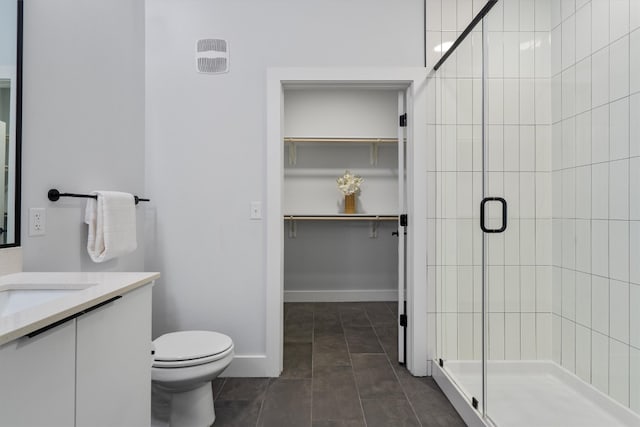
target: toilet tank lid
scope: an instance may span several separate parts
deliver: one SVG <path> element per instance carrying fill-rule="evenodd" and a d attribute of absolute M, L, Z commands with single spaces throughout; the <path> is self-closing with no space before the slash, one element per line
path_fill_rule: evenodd
<path fill-rule="evenodd" d="M 155 349 L 154 359 L 160 361 L 178 361 L 208 357 L 228 350 L 233 344 L 231 338 L 221 333 L 210 331 L 182 331 L 164 334 L 153 341 Z"/>

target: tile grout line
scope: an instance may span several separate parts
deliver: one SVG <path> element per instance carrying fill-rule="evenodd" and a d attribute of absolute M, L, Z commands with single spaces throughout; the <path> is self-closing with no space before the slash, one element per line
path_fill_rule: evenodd
<path fill-rule="evenodd" d="M 315 315 L 316 305 L 312 305 L 313 309 L 311 313 L 312 315 L 311 343 L 311 374 L 310 389 L 311 387 L 310 394 L 310 426 L 313 426 L 313 406 L 314 384 L 314 360 L 313 353 L 314 355 L 315 332 Z"/>
<path fill-rule="evenodd" d="M 263 398 L 262 398 L 260 403 L 260 407 L 258 411 L 258 415 L 256 421 L 256 427 L 260 426 L 259 425 L 259 421 L 260 421 L 264 406 L 264 403 L 266 399 L 266 395 L 267 395 L 270 384 L 268 382 L 266 390 L 265 391 Z"/>
<path fill-rule="evenodd" d="M 222 379 L 222 383 L 220 386 L 220 388 L 216 394 L 214 394 L 213 399 L 214 397 L 214 401 L 218 399 L 221 394 L 223 389 L 226 384 L 227 380 L 227 377 L 223 378 Z"/>
<path fill-rule="evenodd" d="M 627 36 L 629 39 L 628 53 L 629 63 L 629 69 L 627 85 L 628 85 L 628 94 L 627 94 L 629 106 L 628 113 L 628 123 L 627 158 L 628 164 L 627 189 L 628 190 L 627 197 L 628 208 L 627 217 L 628 224 L 627 233 L 629 237 L 627 248 L 627 261 L 628 269 L 627 274 L 628 280 L 627 279 L 628 290 L 627 295 L 628 313 L 628 354 L 627 375 L 629 379 L 627 389 L 627 407 L 631 408 L 632 404 L 632 381 L 631 377 L 632 367 L 632 359 L 631 346 L 633 325 L 632 322 L 631 285 L 631 240 L 631 204 L 632 206 L 631 197 L 632 193 L 631 186 L 631 177 L 632 173 L 631 168 L 632 164 L 631 159 L 631 83 L 632 67 L 631 63 L 632 55 L 632 36 L 633 31 L 631 28 L 631 5 L 630 3 L 627 17 L 629 18 L 629 29 Z"/>
<path fill-rule="evenodd" d="M 351 366 L 351 372 L 358 397 L 358 401 L 360 405 L 361 412 L 364 425 L 364 427 L 368 427 L 366 416 L 365 414 L 359 387 L 355 375 L 355 371 L 351 352 L 349 347 L 349 343 L 346 336 L 344 325 L 342 318 L 342 312 L 338 311 L 340 323 L 341 328 L 343 332 L 343 336 L 347 347 L 347 352 Z M 366 316 L 366 309 L 365 314 Z"/>
<path fill-rule="evenodd" d="M 411 409 L 414 416 L 420 426 L 422 426 L 422 422 L 421 422 L 413 405 L 406 392 L 390 358 L 389 355 L 384 347 L 380 338 L 373 324 L 369 319 L 370 322 L 379 344 L 381 347 L 393 374 L 401 389 L 406 401 Z M 387 308 L 392 316 L 395 314 L 387 307 Z M 368 314 L 365 309 L 365 313 L 367 313 L 367 317 L 368 319 Z"/>
<path fill-rule="evenodd" d="M 262 398 L 260 403 L 260 407 L 258 411 L 258 415 L 256 421 L 256 427 L 259 427 L 259 425 L 262 415 L 264 409 L 264 405 L 271 385 L 271 379 L 266 379 L 268 380 L 266 390 L 265 388 L 264 394 Z"/>

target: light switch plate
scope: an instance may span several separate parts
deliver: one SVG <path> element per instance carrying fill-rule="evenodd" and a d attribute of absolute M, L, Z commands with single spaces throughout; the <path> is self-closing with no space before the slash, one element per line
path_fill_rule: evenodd
<path fill-rule="evenodd" d="M 262 207 L 261 202 L 257 201 L 253 201 L 252 203 L 251 201 L 251 206 L 250 219 L 255 220 L 263 219 L 262 218 Z"/>

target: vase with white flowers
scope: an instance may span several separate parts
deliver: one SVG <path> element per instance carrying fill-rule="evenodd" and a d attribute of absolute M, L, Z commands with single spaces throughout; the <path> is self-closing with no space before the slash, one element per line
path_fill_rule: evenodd
<path fill-rule="evenodd" d="M 352 214 L 356 213 L 356 207 L 355 196 L 360 190 L 360 185 L 365 181 L 362 177 L 354 175 L 347 169 L 342 177 L 337 178 L 338 189 L 343 193 L 345 198 L 344 209 L 344 214 Z"/>

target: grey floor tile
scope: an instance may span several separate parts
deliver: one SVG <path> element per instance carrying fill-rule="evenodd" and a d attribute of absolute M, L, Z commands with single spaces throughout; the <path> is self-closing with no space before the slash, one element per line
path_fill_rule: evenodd
<path fill-rule="evenodd" d="M 410 394 L 420 393 L 426 396 L 440 396 L 446 399 L 443 393 L 435 381 L 432 377 L 414 377 L 404 366 L 396 365 L 393 368 L 405 393 Z"/>
<path fill-rule="evenodd" d="M 336 335 L 343 335 L 343 328 L 339 312 L 328 312 L 324 311 L 319 313 L 317 311 L 314 315 L 314 337 Z"/>
<path fill-rule="evenodd" d="M 313 303 L 314 313 L 317 315 L 323 313 L 339 313 L 340 309 L 340 303 L 321 302 L 319 303 Z"/>
<path fill-rule="evenodd" d="M 290 323 L 309 323 L 313 321 L 314 313 L 312 307 L 307 307 L 305 306 L 301 308 L 295 307 L 291 308 L 288 312 L 285 319 L 285 324 Z"/>
<path fill-rule="evenodd" d="M 350 353 L 384 353 L 376 334 L 371 326 L 367 326 L 365 327 L 345 327 L 344 331 Z"/>
<path fill-rule="evenodd" d="M 212 381 L 212 390 L 214 401 L 218 396 L 221 390 L 226 379 L 227 378 L 223 378 L 219 377 Z"/>
<path fill-rule="evenodd" d="M 453 426 L 464 426 L 465 424 L 432 377 L 414 377 L 403 366 L 393 367 L 399 379 L 401 385 L 413 407 L 419 419 L 423 426 Z"/>
<path fill-rule="evenodd" d="M 258 423 L 258 427 L 307 427 L 311 425 L 311 380 L 305 379 L 276 379 L 271 382 L 266 395 Z"/>
<path fill-rule="evenodd" d="M 387 399 L 365 400 L 363 398 L 362 402 L 366 420 L 367 427 L 420 427 L 420 424 L 407 400 L 405 399 Z"/>
<path fill-rule="evenodd" d="M 339 336 L 344 336 L 344 331 L 340 323 L 335 324 L 325 323 L 319 323 L 321 324 L 316 323 L 314 330 L 314 337 Z"/>
<path fill-rule="evenodd" d="M 216 400 L 246 400 L 262 400 L 264 397 L 270 381 L 270 378 L 227 378 Z"/>
<path fill-rule="evenodd" d="M 262 400 L 246 401 L 248 400 L 238 400 L 234 401 L 216 401 L 215 408 L 216 418 L 213 427 L 255 427 L 257 422 L 260 410 L 262 404 Z"/>
<path fill-rule="evenodd" d="M 363 415 L 357 389 L 355 383 L 353 372 L 351 367 L 328 367 L 326 368 L 316 369 L 314 373 L 313 384 L 312 412 L 314 421 L 324 420 L 347 421 L 358 421 L 363 422 Z"/>
<path fill-rule="evenodd" d="M 385 303 L 392 313 L 397 317 L 398 313 L 398 302 L 394 301 L 392 302 L 385 302 Z"/>
<path fill-rule="evenodd" d="M 340 322 L 340 312 L 337 310 L 322 310 L 314 312 L 314 322 L 317 323 L 327 322 L 331 323 Z"/>
<path fill-rule="evenodd" d="M 437 397 L 441 397 L 446 400 L 446 398 L 431 377 L 415 377 L 407 370 L 405 366 L 395 365 L 393 367 L 395 371 L 402 388 L 407 396 L 414 394 L 420 394 L 429 397 L 435 396 Z"/>
<path fill-rule="evenodd" d="M 283 371 L 281 375 L 282 378 L 311 378 L 312 374 L 312 343 L 284 343 L 284 361 Z"/>
<path fill-rule="evenodd" d="M 396 364 L 397 348 L 396 303 L 286 303 L 285 308 L 285 360 L 283 373 L 280 379 L 254 378 L 219 378 L 212 383 L 217 417 L 214 427 L 244 426 L 281 427 L 395 427 L 400 426 L 449 427 L 465 426 L 462 421 L 432 378 L 415 378 L 403 367 Z"/>
<path fill-rule="evenodd" d="M 384 325 L 393 325 L 397 324 L 396 315 L 390 309 L 386 303 L 382 302 L 373 302 L 371 303 L 366 303 L 365 308 L 368 317 L 372 325 L 376 326 L 377 325 L 381 326 Z"/>
<path fill-rule="evenodd" d="M 352 354 L 353 369 L 357 385 L 361 399 L 405 399 L 405 395 L 385 354 Z"/>
<path fill-rule="evenodd" d="M 313 318 L 309 319 L 287 320 L 284 325 L 284 343 L 311 343 L 313 335 Z M 313 316 L 312 312 L 310 316 Z"/>
<path fill-rule="evenodd" d="M 360 302 L 343 302 L 341 303 L 337 303 L 336 305 L 338 309 L 341 313 L 357 311 L 364 311 L 364 303 Z"/>
<path fill-rule="evenodd" d="M 315 303 L 284 303 L 284 319 L 289 321 L 290 316 L 299 316 L 305 313 L 313 313 L 315 307 Z"/>
<path fill-rule="evenodd" d="M 365 427 L 364 421 L 357 421 L 353 420 L 349 421 L 339 420 L 317 420 L 312 422 L 312 427 Z"/>
<path fill-rule="evenodd" d="M 398 340 L 397 336 L 398 332 L 398 328 L 395 324 L 390 326 L 375 326 L 374 329 L 382 346 L 384 351 L 389 357 L 393 361 L 397 360 L 398 350 Z"/>
<path fill-rule="evenodd" d="M 379 302 L 364 302 L 363 305 L 365 309 L 367 312 L 384 311 L 390 311 L 388 302 L 381 301 Z"/>
<path fill-rule="evenodd" d="M 318 367 L 335 366 L 351 366 L 351 361 L 345 337 L 342 335 L 334 335 L 330 336 L 320 336 L 315 338 L 313 346 L 313 365 L 314 369 Z"/>
<path fill-rule="evenodd" d="M 352 309 L 345 311 L 341 311 L 340 315 L 343 327 L 347 328 L 350 327 L 370 327 L 371 323 L 368 318 L 365 310 L 357 308 L 359 309 Z"/>
<path fill-rule="evenodd" d="M 466 425 L 454 408 L 444 395 L 433 393 L 429 394 L 423 393 L 413 393 L 409 395 L 409 399 L 421 423 L 425 427 L 463 427 Z"/>

